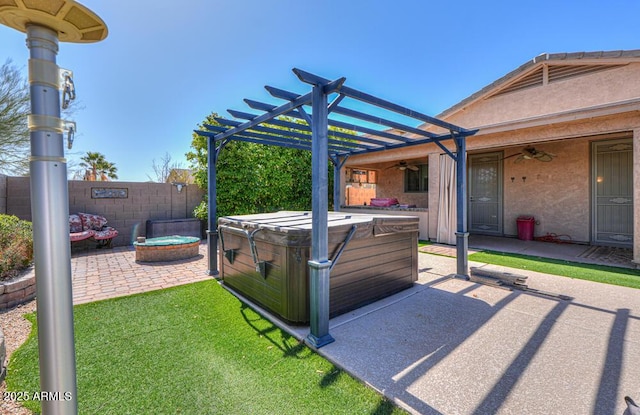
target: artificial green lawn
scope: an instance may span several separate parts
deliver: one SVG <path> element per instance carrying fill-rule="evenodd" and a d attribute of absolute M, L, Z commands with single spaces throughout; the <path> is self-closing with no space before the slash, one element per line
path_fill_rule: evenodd
<path fill-rule="evenodd" d="M 260 316 L 212 280 L 134 296 L 81 305 L 74 307 L 77 366 L 78 404 L 80 414 L 307 414 L 385 414 L 405 413 L 380 395 L 312 351 L 299 341 Z M 34 329 L 28 341 L 12 355 L 7 378 L 8 389 L 12 391 L 39 391 L 37 342 L 35 314 L 28 317 L 34 324 Z M 40 411 L 38 402 L 28 402 L 24 405 L 36 412 Z"/>
<path fill-rule="evenodd" d="M 423 240 L 418 240 L 418 248 L 425 246 L 432 245 L 433 243 L 434 242 Z"/>
<path fill-rule="evenodd" d="M 512 253 L 505 253 L 490 251 L 483 251 L 469 255 L 469 260 L 484 263 L 534 271 L 555 275 L 610 284 L 634 288 L 640 288 L 640 271 L 632 269 L 590 264 L 571 262 L 562 260 L 523 255 Z"/>

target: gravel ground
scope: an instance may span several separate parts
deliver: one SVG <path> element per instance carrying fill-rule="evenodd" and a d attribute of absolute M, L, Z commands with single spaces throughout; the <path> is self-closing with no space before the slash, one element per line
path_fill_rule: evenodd
<path fill-rule="evenodd" d="M 0 311 L 0 326 L 4 334 L 7 352 L 7 357 L 9 360 L 11 355 L 27 338 L 31 329 L 31 323 L 22 317 L 22 315 L 32 312 L 36 309 L 36 301 L 33 300 L 8 310 Z M 4 381 L 0 385 L 0 414 L 15 415 L 30 415 L 32 412 L 24 408 L 17 402 L 9 400 L 5 400 L 6 385 Z"/>

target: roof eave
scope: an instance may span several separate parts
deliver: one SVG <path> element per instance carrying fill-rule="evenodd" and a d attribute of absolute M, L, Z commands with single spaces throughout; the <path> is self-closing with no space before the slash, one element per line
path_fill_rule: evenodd
<path fill-rule="evenodd" d="M 573 63 L 586 64 L 606 64 L 640 62 L 640 49 L 633 50 L 604 51 L 592 52 L 560 53 L 543 53 L 526 62 L 507 74 L 437 115 L 436 118 L 441 119 L 446 119 L 468 106 L 496 92 L 499 88 L 503 88 L 520 78 L 537 69 L 544 64 L 554 61 L 563 61 L 569 64 Z"/>

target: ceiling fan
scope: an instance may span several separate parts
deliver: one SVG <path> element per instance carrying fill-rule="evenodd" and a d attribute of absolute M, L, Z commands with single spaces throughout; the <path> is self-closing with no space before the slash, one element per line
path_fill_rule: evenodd
<path fill-rule="evenodd" d="M 399 170 L 404 170 L 408 169 L 414 171 L 418 171 L 419 169 L 417 166 L 409 164 L 405 161 L 403 160 L 398 163 L 387 168 L 388 169 L 395 168 Z"/>
<path fill-rule="evenodd" d="M 515 160 L 515 163 L 519 163 L 525 160 L 529 160 L 531 159 L 543 162 L 551 162 L 556 155 L 551 153 L 546 152 L 541 150 L 537 150 L 533 147 L 526 147 L 519 153 L 514 154 L 506 157 L 503 160 L 511 157 L 518 156 Z"/>

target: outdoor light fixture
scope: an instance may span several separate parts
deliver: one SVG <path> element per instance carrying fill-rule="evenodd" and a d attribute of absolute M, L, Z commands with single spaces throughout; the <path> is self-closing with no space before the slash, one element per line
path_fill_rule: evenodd
<path fill-rule="evenodd" d="M 40 391 L 65 399 L 47 399 L 40 402 L 44 414 L 77 414 L 77 398 L 70 247 L 68 231 L 69 203 L 66 159 L 64 158 L 63 133 L 65 129 L 69 132 L 69 149 L 72 143 L 76 123 L 66 124 L 60 117 L 61 107 L 65 109 L 76 96 L 71 70 L 60 70 L 56 63 L 59 41 L 81 43 L 97 42 L 104 39 L 108 32 L 105 23 L 93 12 L 73 0 L 24 1 L 0 1 L 0 23 L 27 34 L 27 47 L 30 51 L 29 74 L 31 113 L 28 117 L 31 146 L 30 169 L 31 207 L 33 231 L 34 267 L 35 271 L 39 354 Z"/>
<path fill-rule="evenodd" d="M 176 186 L 178 194 L 179 193 L 181 193 L 183 189 L 183 188 L 187 186 L 187 183 L 181 182 L 172 182 L 171 184 L 175 186 Z"/>

